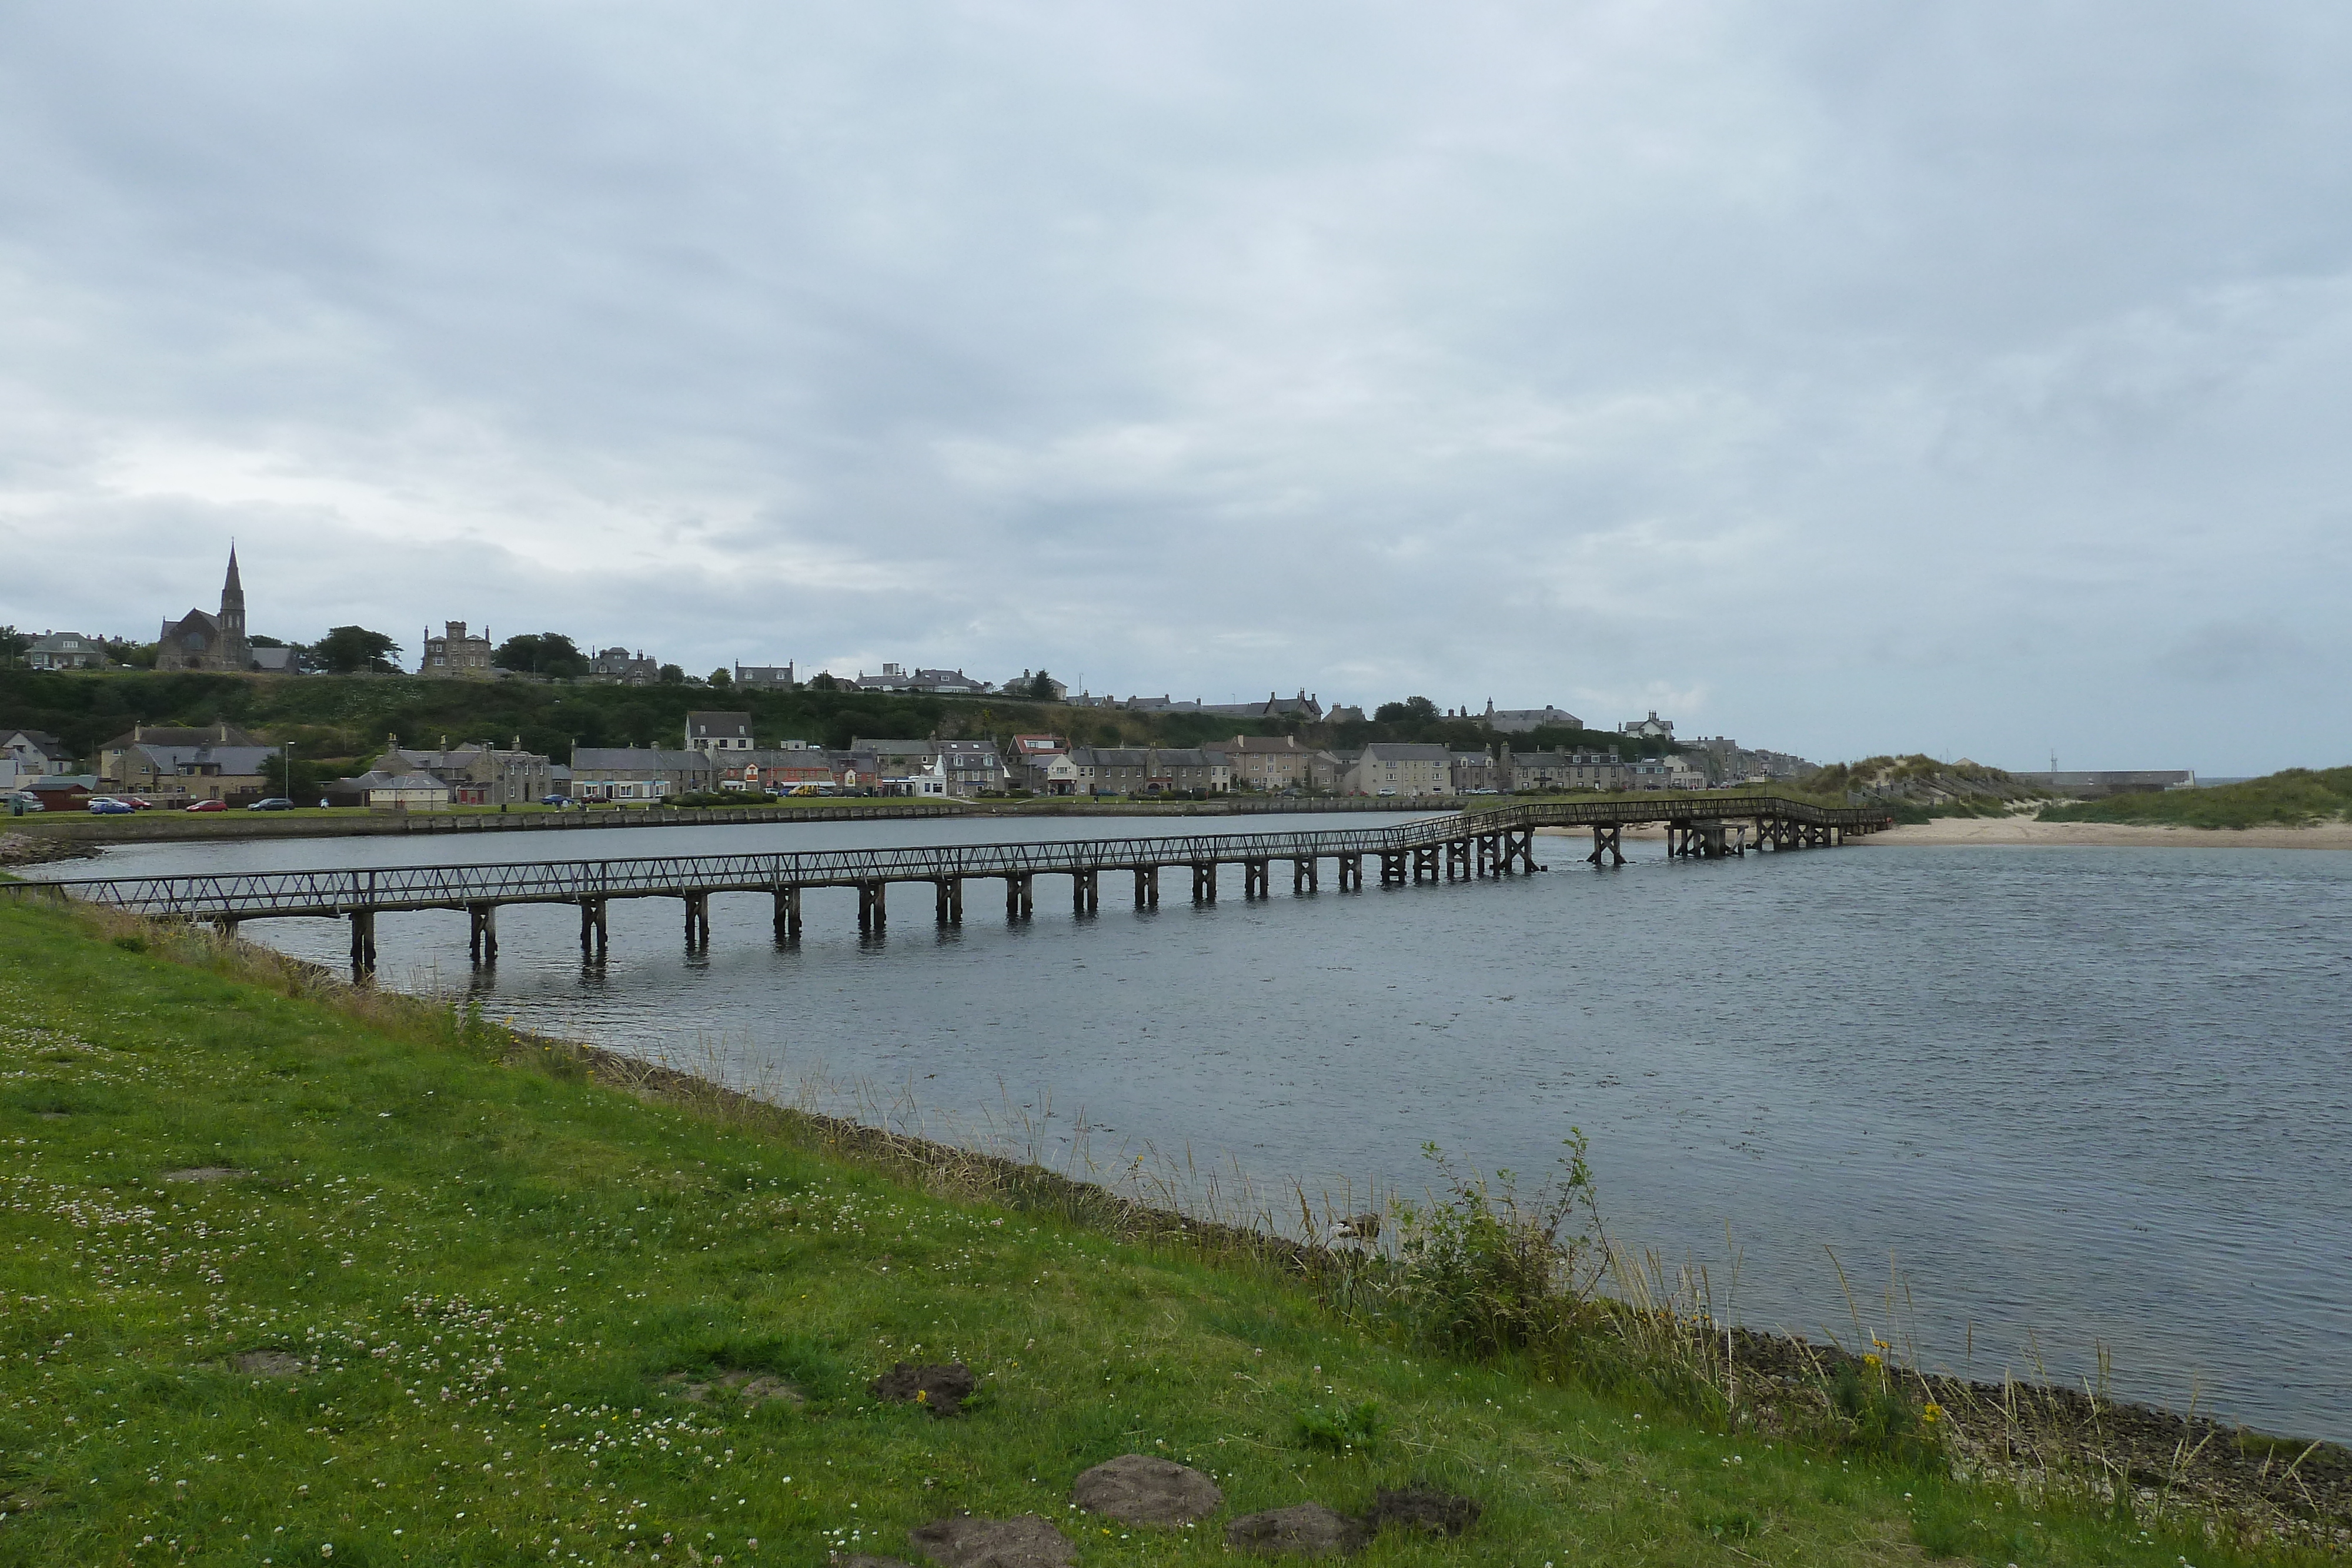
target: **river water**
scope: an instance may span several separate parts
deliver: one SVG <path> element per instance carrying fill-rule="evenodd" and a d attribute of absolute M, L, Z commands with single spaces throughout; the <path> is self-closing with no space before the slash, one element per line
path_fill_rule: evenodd
<path fill-rule="evenodd" d="M 1123 876 L 1104 877 L 1099 915 L 1073 917 L 1058 878 L 1039 878 L 1034 920 L 1008 926 L 990 883 L 971 884 L 961 930 L 935 929 L 927 888 L 900 888 L 886 938 L 860 941 L 850 891 L 812 892 L 804 942 L 778 948 L 765 895 L 715 896 L 709 951 L 688 955 L 675 902 L 615 903 L 607 963 L 583 967 L 569 908 L 508 908 L 495 974 L 471 974 L 460 914 L 383 916 L 378 937 L 385 983 L 479 993 L 493 1016 L 794 1092 L 822 1078 L 837 1106 L 852 1084 L 935 1134 L 1033 1139 L 1049 1160 L 1236 1162 L 1266 1192 L 1423 1191 L 1430 1142 L 1470 1169 L 1548 1173 L 1572 1125 L 1584 1130 L 1611 1228 L 1678 1264 L 1704 1263 L 1719 1313 L 1853 1343 L 1856 1323 L 1950 1371 L 2084 1378 L 2107 1346 L 2117 1393 L 2287 1432 L 2352 1440 L 2352 854 L 2284 851 L 1863 846 L 1713 862 L 1670 862 L 1658 841 L 1627 842 L 1633 863 L 1596 873 L 1577 840 L 1538 838 L 1548 875 L 1341 894 L 1329 890 L 1246 904 L 1233 869 L 1214 906 L 1192 906 L 1183 873 L 1165 877 L 1158 911 L 1133 912 Z M 1371 825 L 1381 818 L 920 821 L 603 831 L 406 842 L 359 840 L 130 846 L 52 872 L 70 875 L 719 852 L 875 844 Z M 251 922 L 247 936 L 331 963 L 347 938 L 329 922 Z"/>

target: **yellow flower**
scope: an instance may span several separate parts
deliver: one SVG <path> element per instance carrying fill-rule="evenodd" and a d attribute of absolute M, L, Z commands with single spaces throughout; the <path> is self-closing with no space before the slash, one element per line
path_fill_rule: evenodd
<path fill-rule="evenodd" d="M 919 1390 L 916 1396 L 916 1403 L 924 1404 L 928 1403 L 928 1390 Z"/>
<path fill-rule="evenodd" d="M 1921 1413 L 1923 1423 L 1931 1426 L 1940 1420 L 1943 1415 L 1943 1410 L 1939 1404 L 1930 1401 L 1924 1406 Z"/>
<path fill-rule="evenodd" d="M 1874 1354 L 1865 1354 L 1862 1359 L 1864 1364 L 1872 1368 L 1876 1369 L 1882 1365 L 1881 1358 Z"/>

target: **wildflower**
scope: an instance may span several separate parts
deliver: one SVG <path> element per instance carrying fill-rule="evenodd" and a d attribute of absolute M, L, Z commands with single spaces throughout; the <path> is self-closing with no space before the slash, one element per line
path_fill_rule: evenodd
<path fill-rule="evenodd" d="M 1922 1407 L 1921 1416 L 1923 1423 L 1931 1426 L 1942 1419 L 1944 1412 L 1939 1404 L 1930 1401 Z"/>
<path fill-rule="evenodd" d="M 1862 1358 L 1865 1365 L 1876 1370 L 1883 1364 L 1880 1356 L 1873 1353 L 1864 1354 Z"/>

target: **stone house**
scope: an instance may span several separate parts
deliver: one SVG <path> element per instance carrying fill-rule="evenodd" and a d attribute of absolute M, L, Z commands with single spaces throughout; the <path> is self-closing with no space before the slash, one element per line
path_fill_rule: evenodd
<path fill-rule="evenodd" d="M 109 659 L 103 643 L 79 632 L 51 632 L 33 640 L 26 653 L 26 667 L 37 671 L 61 671 L 104 668 Z"/>
<path fill-rule="evenodd" d="M 0 733 L 0 789 L 28 788 L 31 780 L 45 777 L 68 775 L 72 770 L 72 758 L 56 736 L 41 731 L 21 730 Z"/>
<path fill-rule="evenodd" d="M 135 744 L 121 754 L 120 771 L 111 779 L 121 790 L 154 800 L 158 806 L 183 804 L 210 799 L 226 800 L 258 797 L 269 791 L 266 768 L 280 753 L 276 746 L 237 745 L 207 740 L 194 745 L 174 745 L 147 741 Z"/>
<path fill-rule="evenodd" d="M 1632 788 L 1632 771 L 1612 750 L 1568 749 L 1507 754 L 1507 774 L 1502 787 L 1516 790 L 1553 790 L 1592 789 L 1619 792 Z"/>
<path fill-rule="evenodd" d="M 575 747 L 571 764 L 573 798 L 584 800 L 648 801 L 714 790 L 717 780 L 717 766 L 712 754 L 696 750 L 626 747 Z"/>
<path fill-rule="evenodd" d="M 733 666 L 733 685 L 738 687 L 758 690 L 792 691 L 796 685 L 794 665 L 789 663 L 780 666 L 750 666 L 738 662 Z"/>
<path fill-rule="evenodd" d="M 685 727 L 685 749 L 710 755 L 727 752 L 746 752 L 755 749 L 751 716 L 748 712 L 688 712 Z"/>
<path fill-rule="evenodd" d="M 1358 758 L 1343 784 L 1348 793 L 1361 795 L 1449 795 L 1454 792 L 1452 782 L 1453 754 L 1445 746 L 1435 744 L 1383 742 L 1368 745 Z"/>
<path fill-rule="evenodd" d="M 441 749 L 434 751 L 399 747 L 395 743 L 379 760 L 379 768 L 404 774 L 421 773 L 439 780 L 448 790 L 452 803 L 491 805 L 532 803 L 556 789 L 550 758 L 522 749 L 518 736 L 509 748 L 497 748 L 491 741 L 470 742 L 451 748 L 445 737 Z"/>
<path fill-rule="evenodd" d="M 102 781 L 129 787 L 133 751 L 144 744 L 175 747 L 212 746 L 268 747 L 268 743 L 240 727 L 225 723 L 198 727 L 134 725 L 133 729 L 102 743 L 98 751 L 96 775 Z"/>
<path fill-rule="evenodd" d="M 632 685 L 648 685 L 656 684 L 659 678 L 659 662 L 639 650 L 633 656 L 626 647 L 615 646 L 598 651 L 590 657 L 589 679 L 602 683 Z"/>
<path fill-rule="evenodd" d="M 1310 786 L 1307 763 L 1313 753 L 1291 735 L 1270 737 L 1239 736 L 1219 747 L 1228 760 L 1233 789 L 1274 792 Z"/>
<path fill-rule="evenodd" d="M 491 638 L 487 625 L 479 636 L 470 635 L 466 622 L 446 622 L 444 633 L 436 637 L 427 630 L 422 633 L 423 650 L 418 674 L 422 676 L 488 679 L 493 674 Z"/>
<path fill-rule="evenodd" d="M 1583 726 L 1581 719 L 1572 714 L 1550 705 L 1536 709 L 1497 710 L 1490 698 L 1483 716 L 1489 727 L 1500 733 L 1524 733 L 1541 727 L 1557 726 L 1581 729 Z"/>

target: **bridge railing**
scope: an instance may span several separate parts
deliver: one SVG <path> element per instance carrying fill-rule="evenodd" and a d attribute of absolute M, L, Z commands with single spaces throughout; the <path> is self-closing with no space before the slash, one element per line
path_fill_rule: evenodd
<path fill-rule="evenodd" d="M 1824 808 L 1766 794 L 1689 800 L 1598 800 L 1495 807 L 1374 828 L 924 846 L 701 856 L 175 875 L 0 884 L 10 892 L 36 887 L 142 914 L 214 919 L 381 911 L 845 884 L 1085 873 L 1140 867 L 1400 853 L 1485 834 L 1559 826 L 1751 817 L 1858 829 L 1885 825 L 1885 813 L 1866 809 Z"/>

